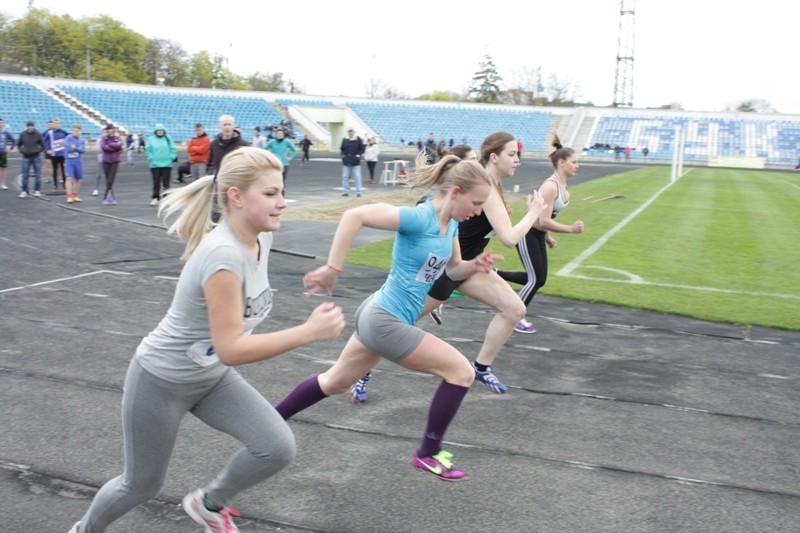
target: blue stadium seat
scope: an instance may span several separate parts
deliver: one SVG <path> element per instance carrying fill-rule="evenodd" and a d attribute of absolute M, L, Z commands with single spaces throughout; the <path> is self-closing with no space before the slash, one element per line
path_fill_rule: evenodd
<path fill-rule="evenodd" d="M 130 89 L 115 90 L 65 84 L 60 84 L 59 89 L 103 114 L 128 131 L 151 133 L 156 123 L 162 123 L 170 136 L 177 141 L 186 141 L 194 135 L 194 126 L 197 122 L 204 124 L 208 133 L 214 135 L 218 132 L 218 119 L 221 114 L 231 114 L 248 139 L 253 127 L 280 122 L 283 117 L 280 112 L 265 99 L 254 96 L 241 96 L 232 91 L 227 95 L 166 90 L 160 91 L 149 89 L 136 90 Z"/>

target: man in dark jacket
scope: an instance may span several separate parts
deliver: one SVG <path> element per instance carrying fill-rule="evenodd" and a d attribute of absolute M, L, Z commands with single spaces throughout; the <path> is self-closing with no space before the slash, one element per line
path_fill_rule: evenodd
<path fill-rule="evenodd" d="M 209 160 L 207 166 L 206 175 L 214 175 L 215 179 L 223 158 L 230 152 L 241 146 L 250 146 L 250 143 L 243 138 L 240 131 L 235 126 L 235 120 L 233 116 L 229 115 L 222 115 L 219 119 L 220 132 L 211 143 Z M 216 223 L 220 220 L 221 214 L 217 205 L 215 195 L 212 216 L 212 221 Z"/>
<path fill-rule="evenodd" d="M 362 192 L 361 161 L 361 157 L 365 149 L 362 139 L 356 135 L 354 129 L 350 128 L 347 133 L 347 137 L 342 140 L 340 151 L 343 165 L 342 182 L 343 192 L 342 196 L 349 196 L 349 182 L 351 175 L 355 182 L 357 196 L 360 197 Z"/>
<path fill-rule="evenodd" d="M 41 197 L 41 160 L 40 155 L 45 149 L 43 136 L 36 130 L 34 122 L 30 121 L 26 124 L 26 130 L 20 133 L 17 142 L 17 146 L 19 151 L 22 156 L 22 178 L 21 185 L 22 191 L 18 197 L 23 198 L 28 197 L 28 182 L 31 166 L 33 166 L 35 179 L 33 196 L 37 197 Z"/>
<path fill-rule="evenodd" d="M 211 143 L 210 155 L 206 171 L 206 175 L 216 175 L 222 160 L 226 154 L 241 146 L 249 146 L 250 144 L 241 135 L 240 131 L 235 128 L 235 119 L 230 115 L 222 115 L 219 119 L 220 132 Z"/>

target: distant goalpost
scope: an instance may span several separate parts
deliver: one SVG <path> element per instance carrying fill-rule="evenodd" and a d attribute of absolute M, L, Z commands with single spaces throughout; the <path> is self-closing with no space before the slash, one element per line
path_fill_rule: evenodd
<path fill-rule="evenodd" d="M 681 177 L 683 170 L 684 155 L 686 138 L 686 133 L 681 126 L 676 126 L 673 147 L 671 170 L 671 182 L 674 182 Z"/>

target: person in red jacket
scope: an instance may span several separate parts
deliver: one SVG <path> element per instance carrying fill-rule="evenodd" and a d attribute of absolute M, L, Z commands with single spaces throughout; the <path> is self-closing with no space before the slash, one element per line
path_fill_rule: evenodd
<path fill-rule="evenodd" d="M 192 179 L 195 180 L 205 175 L 207 170 L 211 149 L 211 138 L 205 133 L 203 124 L 198 123 L 194 125 L 196 134 L 187 144 L 187 150 L 189 157 L 190 174 Z M 183 181 L 179 175 L 178 181 Z"/>

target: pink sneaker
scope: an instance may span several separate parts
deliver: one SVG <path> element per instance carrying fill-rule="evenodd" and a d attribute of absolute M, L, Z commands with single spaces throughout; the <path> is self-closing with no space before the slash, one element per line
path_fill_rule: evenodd
<path fill-rule="evenodd" d="M 460 481 L 468 479 L 465 472 L 453 468 L 452 453 L 441 450 L 431 457 L 419 457 L 418 452 L 415 453 L 412 459 L 412 466 L 418 469 L 432 474 L 437 476 L 444 481 Z"/>
<path fill-rule="evenodd" d="M 206 509 L 203 501 L 204 495 L 201 489 L 197 489 L 184 497 L 182 504 L 184 511 L 196 522 L 205 527 L 205 533 L 238 533 L 239 529 L 234 523 L 231 517 L 239 517 L 240 513 L 236 510 L 227 506 L 217 513 Z"/>

